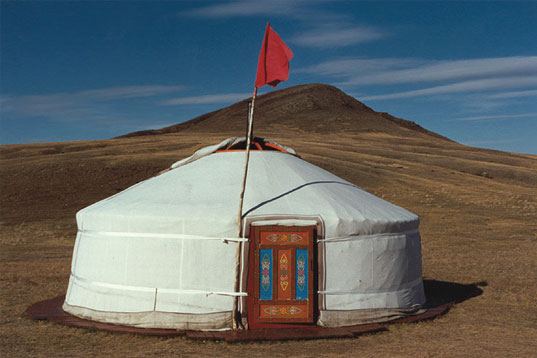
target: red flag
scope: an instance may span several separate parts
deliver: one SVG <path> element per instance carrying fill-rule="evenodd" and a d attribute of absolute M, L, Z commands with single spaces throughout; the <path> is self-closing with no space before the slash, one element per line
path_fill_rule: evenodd
<path fill-rule="evenodd" d="M 271 27 L 269 23 L 267 23 L 264 38 L 259 56 L 258 63 L 257 74 L 255 83 L 255 87 L 259 88 L 267 84 L 273 87 L 275 87 L 279 82 L 287 80 L 289 75 L 289 62 L 293 57 L 293 53 L 274 30 Z"/>

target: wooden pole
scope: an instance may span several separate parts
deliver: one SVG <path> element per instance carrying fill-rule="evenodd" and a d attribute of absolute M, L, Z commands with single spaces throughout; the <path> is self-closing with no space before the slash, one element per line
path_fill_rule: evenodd
<path fill-rule="evenodd" d="M 246 136 L 246 156 L 243 175 L 243 178 L 240 196 L 240 200 L 238 214 L 238 236 L 243 238 L 247 235 L 243 230 L 243 208 L 249 164 L 250 152 L 250 148 L 253 137 L 253 120 L 255 101 L 257 93 L 257 87 L 254 86 L 254 89 L 251 102 L 249 107 L 248 118 L 248 124 Z M 239 243 L 237 255 L 238 259 L 236 269 L 236 273 L 235 292 L 239 292 L 240 288 L 241 276 L 241 250 L 243 243 Z M 234 304 L 233 315 L 233 328 L 236 329 L 243 327 L 238 305 L 239 297 L 236 297 Z"/>
<path fill-rule="evenodd" d="M 257 87 L 254 87 L 254 90 L 248 116 L 248 128 L 246 138 L 246 157 L 243 175 L 243 179 L 240 198 L 238 217 L 238 222 L 239 226 L 238 230 L 239 234 L 239 237 L 244 237 L 245 233 L 243 232 L 242 217 L 243 205 L 247 179 L 249 163 L 250 152 L 250 148 L 253 137 L 253 118 L 255 102 L 256 97 L 257 93 Z"/>

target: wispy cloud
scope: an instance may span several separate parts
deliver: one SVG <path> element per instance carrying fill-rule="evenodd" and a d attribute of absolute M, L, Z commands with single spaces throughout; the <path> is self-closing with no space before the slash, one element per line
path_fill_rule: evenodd
<path fill-rule="evenodd" d="M 212 5 L 204 6 L 186 11 L 182 13 L 188 15 L 200 17 L 214 18 L 235 17 L 240 17 L 256 15 L 261 15 L 265 16 L 272 15 L 286 15 L 291 13 L 299 7 L 304 4 L 304 1 L 273 0 L 271 1 L 251 1 L 234 1 L 226 3 L 219 3 Z"/>
<path fill-rule="evenodd" d="M 537 56 L 513 56 L 473 59 L 434 61 L 416 58 L 337 58 L 299 69 L 294 72 L 318 76 L 325 80 L 330 78 L 334 84 L 349 87 L 355 93 L 360 93 L 360 99 L 371 101 L 421 97 L 439 99 L 456 100 L 464 107 L 475 112 L 491 111 L 512 104 L 516 100 L 537 96 L 535 86 L 537 82 Z M 392 93 L 371 94 L 374 85 L 377 92 L 383 88 L 391 88 Z M 427 88 L 407 89 L 411 84 L 430 83 Z M 393 86 L 405 85 L 404 90 L 394 91 Z M 457 95 L 464 92 L 464 97 Z"/>
<path fill-rule="evenodd" d="M 537 74 L 537 56 L 517 57 L 489 58 L 462 60 L 442 61 L 407 69 L 386 71 L 370 75 L 351 78 L 346 84 L 396 84 L 407 83 L 430 82 L 452 80 L 485 78 L 507 76 L 524 75 Z"/>
<path fill-rule="evenodd" d="M 239 1 L 223 2 L 193 8 L 179 13 L 180 16 L 187 16 L 201 18 L 215 18 L 222 19 L 244 17 L 252 17 L 256 16 L 261 18 L 268 19 L 269 17 L 288 18 L 299 21 L 302 25 L 317 26 L 320 24 L 332 24 L 341 26 L 344 24 L 351 24 L 353 18 L 349 13 L 335 12 L 322 5 L 331 2 L 331 0 L 265 0 L 261 1 L 255 0 L 237 0 Z"/>
<path fill-rule="evenodd" d="M 532 113 L 510 114 L 502 114 L 488 115 L 474 116 L 458 118 L 457 118 L 453 120 L 462 121 L 468 121 L 501 120 L 513 119 L 524 118 L 536 118 L 537 120 L 537 111 Z"/>
<path fill-rule="evenodd" d="M 374 27 L 358 26 L 334 25 L 326 25 L 307 30 L 296 35 L 291 38 L 291 42 L 305 47 L 326 48 L 334 48 L 348 46 L 380 39 L 388 35 L 383 31 Z"/>
<path fill-rule="evenodd" d="M 377 73 L 379 72 L 393 70 L 399 68 L 406 68 L 422 64 L 424 60 L 408 58 L 342 58 L 326 61 L 318 64 L 305 67 L 294 70 L 295 73 L 303 73 L 314 74 L 323 76 L 342 77 L 346 77 L 359 74 L 364 75 L 370 74 L 372 72 Z"/>
<path fill-rule="evenodd" d="M 468 93 L 464 93 L 462 96 L 455 94 L 450 98 L 446 98 L 446 100 L 457 103 L 461 111 L 471 114 L 474 113 L 489 113 L 497 111 L 502 108 L 508 107 L 512 108 L 513 106 L 512 101 L 508 99 L 492 99 L 487 96 L 487 94 L 482 93 L 472 94 Z"/>
<path fill-rule="evenodd" d="M 354 25 L 352 17 L 348 14 L 335 12 L 318 5 L 331 2 L 327 0 L 308 1 L 304 0 L 266 0 L 262 1 L 248 0 L 226 2 L 203 6 L 184 11 L 179 14 L 202 18 L 228 18 L 257 16 L 265 18 L 272 16 L 292 18 L 300 23 L 304 30 L 290 37 L 290 42 L 300 46 L 322 48 L 332 48 L 352 45 L 375 40 L 385 37 L 386 33 L 375 27 Z"/>
<path fill-rule="evenodd" d="M 483 146 L 488 147 L 492 146 L 493 149 L 498 149 L 498 145 L 501 144 L 507 144 L 518 143 L 522 141 L 521 139 L 491 139 L 487 140 L 461 140 L 460 142 L 466 145 L 475 146 Z"/>
<path fill-rule="evenodd" d="M 179 85 L 141 85 L 137 86 L 133 86 L 113 87 L 82 91 L 72 94 L 78 97 L 93 100 L 106 100 L 104 101 L 112 100 L 133 98 L 148 97 L 179 91 L 184 89 L 186 87 Z"/>
<path fill-rule="evenodd" d="M 537 56 L 513 56 L 506 57 L 436 61 L 408 58 L 370 58 L 338 59 L 326 61 L 300 70 L 302 72 L 345 78 L 343 85 L 384 85 L 461 80 L 511 76 L 537 75 Z"/>
<path fill-rule="evenodd" d="M 103 115 L 105 111 L 106 103 L 116 101 L 138 98 L 144 98 L 173 93 L 183 90 L 185 86 L 175 85 L 141 85 L 137 86 L 131 86 L 111 87 L 71 92 L 66 92 L 42 95 L 4 96 L 2 100 L 2 105 L 0 109 L 3 113 L 9 113 L 13 115 L 36 117 L 48 117 L 60 119 L 68 117 L 72 120 L 83 119 L 90 115 Z"/>
<path fill-rule="evenodd" d="M 491 94 L 487 96 L 488 98 L 495 99 L 510 99 L 517 98 L 530 97 L 537 96 L 537 89 L 532 89 L 534 90 L 515 91 L 499 93 Z"/>
<path fill-rule="evenodd" d="M 537 76 L 518 76 L 514 77 L 495 78 L 476 80 L 464 81 L 450 84 L 431 87 L 422 89 L 385 94 L 362 97 L 363 100 L 381 100 L 406 98 L 444 94 L 494 90 L 503 89 L 532 86 L 537 85 Z"/>
<path fill-rule="evenodd" d="M 169 106 L 180 105 L 189 105 L 212 104 L 220 104 L 233 102 L 241 100 L 247 98 L 251 95 L 247 93 L 225 93 L 221 94 L 217 94 L 194 96 L 174 98 L 166 100 L 160 102 L 160 104 Z"/>

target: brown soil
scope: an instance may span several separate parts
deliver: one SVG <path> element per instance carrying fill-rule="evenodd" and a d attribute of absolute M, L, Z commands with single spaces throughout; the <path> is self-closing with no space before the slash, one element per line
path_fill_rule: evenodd
<path fill-rule="evenodd" d="M 401 124 L 375 112 L 368 115 L 357 113 L 353 115 L 365 124 L 363 128 L 348 118 L 341 122 L 357 127 L 345 132 L 338 130 L 334 121 L 325 132 L 317 119 L 290 131 L 292 113 L 285 124 L 256 122 L 258 133 L 294 147 L 304 159 L 329 170 L 379 196 L 416 212 L 421 218 L 424 274 L 428 289 L 443 293 L 441 301 L 455 300 L 460 302 L 446 315 L 433 321 L 392 326 L 388 332 L 351 339 L 333 339 L 233 345 L 219 342 L 189 341 L 182 337 L 166 338 L 136 336 L 72 328 L 46 322 L 31 321 L 21 315 L 30 304 L 65 293 L 76 229 L 75 214 L 77 210 L 154 174 L 203 145 L 215 143 L 230 135 L 241 135 L 234 127 L 220 124 L 211 131 L 209 121 L 204 129 L 182 129 L 176 133 L 134 137 L 111 140 L 0 146 L 0 214 L 1 222 L 0 243 L 0 356 L 54 356 L 111 355 L 115 356 L 178 355 L 312 356 L 316 355 L 411 356 L 535 356 L 537 349 L 537 157 L 472 148 L 452 142 L 405 123 Z M 264 108 L 278 114 L 277 100 Z M 322 100 L 310 93 L 313 104 Z M 329 119 L 330 110 L 322 109 Z M 228 118 L 221 114 L 218 121 Z M 306 117 L 296 123 L 306 123 Z"/>

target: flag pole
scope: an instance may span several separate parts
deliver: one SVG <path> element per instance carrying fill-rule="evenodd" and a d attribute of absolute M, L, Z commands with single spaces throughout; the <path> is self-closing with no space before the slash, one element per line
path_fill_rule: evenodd
<path fill-rule="evenodd" d="M 244 198 L 245 194 L 248 172 L 250 153 L 250 148 L 253 137 L 253 127 L 255 103 L 258 88 L 267 84 L 274 87 L 280 82 L 288 79 L 289 69 L 289 62 L 293 57 L 293 53 L 267 22 L 264 36 L 259 56 L 257 71 L 253 94 L 248 113 L 248 122 L 246 138 L 246 154 L 240 198 L 237 225 L 238 223 L 238 237 L 242 238 L 246 238 L 247 234 L 244 226 L 243 213 Z M 244 243 L 250 240 L 241 240 L 238 245 L 237 252 L 235 291 L 242 295 L 242 262 Z M 242 320 L 239 303 L 243 303 L 238 294 L 235 298 L 232 316 L 234 329 L 243 328 Z"/>
<path fill-rule="evenodd" d="M 242 216 L 244 197 L 246 186 L 248 172 L 250 152 L 250 148 L 253 137 L 253 129 L 254 111 L 255 101 L 257 93 L 257 87 L 254 86 L 254 92 L 253 90 L 252 100 L 250 104 L 248 116 L 248 125 L 246 139 L 246 157 L 243 175 L 242 187 L 241 190 L 239 208 L 238 218 L 239 228 L 239 237 L 245 237 L 245 233 L 243 232 L 242 221 Z"/>
<path fill-rule="evenodd" d="M 250 148 L 253 137 L 253 120 L 255 101 L 257 94 L 257 88 L 255 85 L 248 113 L 248 123 L 246 137 L 246 156 L 244 168 L 242 185 L 241 189 L 238 216 L 238 237 L 244 238 L 246 235 L 243 229 L 243 215 L 242 213 L 248 172 L 250 153 Z M 243 244 L 239 242 L 238 253 L 238 258 L 236 268 L 235 292 L 239 292 L 241 288 L 241 257 Z M 234 302 L 233 317 L 233 328 L 237 329 L 240 327 L 244 328 L 240 314 L 238 305 L 239 297 L 236 297 Z"/>

